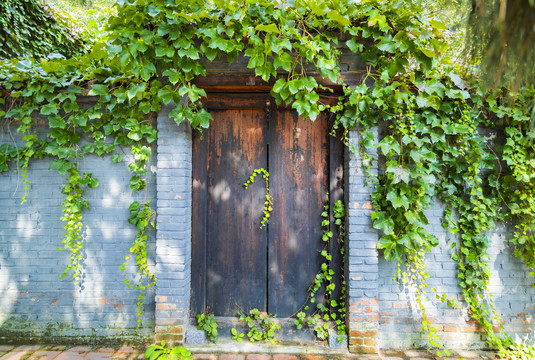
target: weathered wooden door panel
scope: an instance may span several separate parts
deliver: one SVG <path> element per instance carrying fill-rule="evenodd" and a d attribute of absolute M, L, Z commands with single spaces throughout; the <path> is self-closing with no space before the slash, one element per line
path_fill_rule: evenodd
<path fill-rule="evenodd" d="M 269 226 L 269 262 L 268 307 L 270 312 L 282 317 L 290 316 L 296 312 L 306 300 L 307 290 L 319 268 L 321 261 L 320 253 L 323 248 L 321 222 L 321 211 L 326 199 L 328 188 L 328 141 L 327 120 L 325 115 L 318 117 L 315 122 L 298 117 L 296 112 L 289 109 L 272 110 L 270 118 L 270 142 L 269 165 L 271 189 L 273 196 L 274 209 Z"/>
<path fill-rule="evenodd" d="M 204 304 L 194 304 L 202 312 L 207 310 L 221 316 L 235 316 L 237 308 L 266 308 L 266 252 L 267 242 L 266 231 L 259 229 L 258 221 L 262 216 L 264 196 L 264 187 L 260 180 L 246 191 L 242 185 L 255 168 L 267 168 L 265 116 L 263 108 L 253 108 L 250 103 L 233 99 L 231 103 L 223 101 L 211 104 L 211 113 L 214 119 L 209 131 L 204 134 L 205 140 L 195 139 L 194 163 L 196 167 L 193 181 L 194 191 L 194 224 L 199 221 L 205 225 L 195 226 L 194 240 L 193 261 L 203 265 L 193 268 L 200 273 L 191 275 L 196 282 L 200 282 L 201 290 L 194 291 L 195 298 L 204 297 Z M 245 108 L 236 109 L 244 104 Z"/>
<path fill-rule="evenodd" d="M 334 138 L 328 135 L 328 117 L 322 114 L 315 122 L 301 118 L 290 108 L 276 108 L 268 94 L 209 94 L 205 105 L 215 118 L 209 130 L 194 136 L 193 173 L 192 293 L 192 312 L 197 313 L 209 311 L 218 316 L 235 316 L 238 310 L 246 311 L 253 308 L 274 313 L 281 317 L 291 316 L 305 302 L 308 289 L 322 262 L 320 252 L 325 248 L 322 241 L 321 214 L 328 189 L 340 196 L 342 159 L 340 145 L 333 145 Z M 243 184 L 255 168 L 266 168 L 270 173 L 270 191 L 273 198 L 273 209 L 268 227 L 260 230 L 265 190 L 263 181 L 260 177 L 245 191 Z"/>

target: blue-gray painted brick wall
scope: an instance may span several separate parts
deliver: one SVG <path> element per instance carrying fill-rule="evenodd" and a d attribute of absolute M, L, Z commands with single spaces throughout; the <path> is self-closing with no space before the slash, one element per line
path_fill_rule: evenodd
<path fill-rule="evenodd" d="M 63 195 L 61 190 L 65 183 L 64 177 L 53 170 L 47 170 L 51 160 L 45 159 L 32 162 L 28 169 L 28 179 L 31 185 L 25 203 L 21 204 L 24 188 L 20 175 L 11 171 L 0 174 L 0 301 L 0 340 L 27 341 L 35 338 L 43 341 L 74 342 L 92 342 L 142 341 L 152 335 L 154 327 L 154 290 L 148 292 L 140 330 L 135 335 L 137 292 L 133 286 L 129 289 L 124 282 L 124 272 L 119 270 L 135 237 L 136 228 L 128 224 L 128 207 L 132 201 L 150 200 L 155 207 L 155 177 L 153 173 L 148 173 L 148 190 L 135 194 L 129 189 L 129 149 L 117 149 L 118 153 L 126 152 L 122 163 L 112 163 L 111 156 L 99 158 L 90 154 L 80 161 L 80 170 L 91 173 L 101 182 L 98 188 L 85 190 L 85 197 L 90 201 L 90 209 L 83 213 L 84 262 L 83 279 L 80 287 L 75 287 L 70 277 L 59 278 L 68 263 L 70 254 L 65 250 L 59 251 L 55 249 L 63 246 L 62 241 L 65 230 L 61 220 Z M 14 128 L 5 126 L 0 134 L 0 142 L 12 142 L 10 133 L 21 138 Z M 149 262 L 154 269 L 155 231 L 149 232 Z M 127 276 L 132 280 L 135 274 L 135 264 L 132 258 L 127 265 Z M 12 171 L 15 165 L 10 163 Z"/>
<path fill-rule="evenodd" d="M 462 291 L 458 284 L 456 263 L 451 259 L 451 241 L 456 241 L 448 231 L 442 227 L 444 207 L 437 199 L 433 206 L 425 212 L 429 222 L 428 228 L 441 242 L 427 257 L 428 272 L 430 273 L 427 308 L 429 316 L 439 332 L 440 339 L 450 348 L 487 348 L 482 331 L 470 319 L 466 311 L 453 309 L 437 301 L 430 289 L 435 287 L 439 295 L 446 294 L 451 298 L 462 300 Z M 532 304 L 535 299 L 535 290 L 530 284 L 528 273 L 519 260 L 514 257 L 510 248 L 506 243 L 507 229 L 504 225 L 497 227 L 488 234 L 489 241 L 490 267 L 492 273 L 489 290 L 493 295 L 496 309 L 504 322 L 505 329 L 518 339 L 523 339 L 529 342 L 535 341 L 535 334 L 532 330 L 532 320 L 535 315 L 535 308 Z M 420 335 L 420 315 L 416 310 L 415 295 L 413 289 L 401 285 L 395 280 L 397 261 L 386 261 L 380 255 L 379 266 L 379 347 L 393 349 L 400 348 L 425 347 L 427 342 Z"/>
<path fill-rule="evenodd" d="M 366 176 L 363 170 L 361 154 L 352 152 L 348 149 L 359 149 L 358 133 L 354 130 L 349 132 L 349 144 L 345 152 L 345 202 L 347 210 L 347 217 L 346 221 L 347 237 L 346 282 L 349 308 L 348 315 L 349 347 L 350 351 L 362 353 L 377 353 L 376 339 L 378 326 L 378 284 L 376 280 L 379 276 L 378 257 L 376 246 L 378 236 L 376 231 L 371 226 L 370 213 L 372 208 L 370 194 L 370 188 L 366 186 Z M 371 172 L 376 173 L 377 168 L 372 168 Z"/>
<path fill-rule="evenodd" d="M 426 347 L 427 343 L 420 333 L 420 319 L 413 289 L 400 285 L 396 278 L 397 262 L 384 260 L 382 252 L 376 253 L 375 242 L 380 235 L 371 226 L 369 211 L 365 212 L 362 205 L 369 202 L 371 187 L 364 185 L 364 178 L 359 156 L 346 151 L 346 188 L 345 199 L 348 210 L 347 226 L 348 232 L 347 275 L 349 298 L 349 346 L 352 351 L 369 352 L 374 341 L 369 338 L 375 335 L 377 348 L 390 349 Z M 489 240 L 490 266 L 492 273 L 489 290 L 494 296 L 494 301 L 497 311 L 501 316 L 506 330 L 516 338 L 533 342 L 535 338 L 532 328 L 535 311 L 535 289 L 531 287 L 528 273 L 519 260 L 513 257 L 512 250 L 506 245 L 507 227 L 498 227 L 488 234 Z M 456 263 L 451 259 L 450 248 L 451 236 L 442 226 L 444 207 L 438 200 L 426 212 L 429 222 L 428 229 L 438 237 L 441 245 L 428 254 L 429 288 L 436 288 L 439 295 L 445 294 L 458 300 L 462 299 L 462 292 L 458 285 Z M 486 348 L 485 339 L 481 330 L 470 319 L 466 311 L 453 309 L 437 301 L 434 294 L 429 290 L 429 300 L 426 304 L 428 315 L 437 328 L 441 339 L 449 348 Z M 358 145 L 356 133 L 350 133 L 350 145 Z M 374 307 L 370 300 L 377 296 L 378 306 Z M 377 322 L 368 321 L 377 315 Z"/>
<path fill-rule="evenodd" d="M 165 339 L 169 342 L 182 344 L 185 338 L 185 330 L 189 321 L 191 270 L 191 163 L 192 151 L 191 128 L 185 121 L 179 126 L 168 116 L 172 106 L 167 106 L 159 113 L 157 121 L 159 134 L 158 145 L 157 201 L 156 270 L 157 283 L 156 288 L 156 340 Z"/>

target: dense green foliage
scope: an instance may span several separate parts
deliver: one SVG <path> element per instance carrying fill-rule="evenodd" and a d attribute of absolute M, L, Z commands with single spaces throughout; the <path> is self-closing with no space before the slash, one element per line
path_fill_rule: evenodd
<path fill-rule="evenodd" d="M 197 323 L 197 330 L 203 330 L 208 337 L 209 337 L 212 342 L 217 342 L 218 338 L 218 325 L 214 318 L 214 314 L 207 314 L 204 313 L 196 315 Z"/>
<path fill-rule="evenodd" d="M 81 36 L 72 30 L 72 24 L 69 19 L 56 13 L 46 4 L 38 0 L 5 0 L 0 3 L 0 58 L 27 57 L 43 58 L 52 53 L 58 53 L 66 57 L 71 57 L 78 54 L 84 50 L 85 42 Z"/>
<path fill-rule="evenodd" d="M 463 80 L 461 70 L 444 55 L 448 45 L 441 36 L 445 26 L 437 20 L 428 20 L 416 5 L 402 1 L 297 0 L 282 4 L 261 0 L 247 0 L 239 4 L 229 1 L 122 0 L 108 23 L 109 41 L 105 44 L 97 43 L 89 53 L 70 59 L 52 59 L 39 63 L 29 60 L 14 60 L 1 64 L 0 81 L 6 111 L 0 113 L 4 120 L 17 124 L 19 132 L 25 134 L 23 146 L 3 145 L 0 149 L 0 166 L 6 171 L 11 162 L 24 171 L 32 159 L 49 156 L 55 159 L 51 167 L 67 176 L 65 211 L 67 221 L 76 216 L 76 225 L 67 229 L 66 241 L 73 254 L 72 271 L 77 279 L 77 232 L 84 206 L 83 188 L 94 185 L 90 175 L 79 173 L 77 164 L 85 154 L 112 155 L 115 161 L 121 161 L 114 151 L 118 146 L 129 147 L 133 157 L 131 187 L 135 192 L 144 189 L 151 146 L 158 136 L 151 120 L 163 104 L 176 103 L 170 115 L 178 124 L 186 120 L 195 128 L 207 128 L 212 117 L 203 108 L 199 99 L 207 94 L 190 82 L 195 78 L 206 74 L 205 63 L 223 56 L 230 62 L 243 55 L 249 60 L 248 65 L 262 79 L 275 81 L 272 93 L 277 102 L 290 104 L 301 115 L 314 120 L 321 110 L 336 113 L 335 128 L 354 129 L 359 132 L 360 148 L 353 148 L 369 167 L 375 159 L 368 152 L 377 147 L 384 162 L 377 177 L 368 171 L 373 186 L 373 226 L 382 232 L 377 248 L 382 249 L 386 259 L 398 259 L 401 278 L 417 292 L 422 318 L 422 332 L 429 337 L 431 346 L 441 348 L 435 330 L 426 318 L 424 303 L 428 276 L 425 266 L 426 254 L 438 245 L 438 239 L 427 231 L 426 210 L 437 197 L 446 203 L 445 225 L 452 234 L 452 258 L 457 262 L 459 283 L 468 312 L 485 329 L 489 343 L 503 351 L 513 346 L 510 338 L 494 334 L 493 327 L 499 320 L 486 290 L 489 282 L 488 241 L 485 235 L 498 221 L 509 220 L 517 229 L 510 241 L 516 253 L 534 273 L 534 217 L 533 182 L 535 162 L 534 131 L 530 120 L 533 91 L 528 89 L 513 96 L 514 102 L 502 102 L 502 93 L 484 94 L 476 83 Z M 356 87 L 343 83 L 339 64 L 340 46 L 346 47 L 368 65 L 368 72 Z M 146 272 L 145 230 L 152 216 L 145 202 L 131 208 L 139 232 L 134 250 L 141 273 Z M 342 86 L 344 94 L 334 106 L 322 105 L 314 73 Z M 494 146 L 480 133 L 482 126 L 504 129 L 504 146 Z M 40 115 L 47 116 L 49 132 L 45 138 L 35 136 L 35 120 Z M 82 109 L 75 100 L 80 95 L 95 96 L 95 105 Z M 373 128 L 381 127 L 382 138 L 376 139 Z M 460 305 L 456 301 L 446 300 L 455 307 Z"/>
<path fill-rule="evenodd" d="M 276 337 L 276 332 L 281 329 L 281 326 L 276 324 L 274 320 L 277 314 L 269 314 L 261 311 L 255 308 L 246 313 L 238 312 L 239 321 L 243 321 L 247 328 L 247 336 L 250 342 L 260 341 L 264 343 L 269 342 L 275 345 L 278 341 Z M 235 328 L 232 328 L 231 332 L 234 338 L 239 342 L 243 340 L 244 334 L 239 334 Z"/>
<path fill-rule="evenodd" d="M 178 346 L 171 348 L 166 348 L 166 342 L 162 340 L 161 345 L 154 344 L 148 347 L 147 348 L 144 355 L 145 359 L 152 360 L 192 360 L 191 352 L 184 347 Z"/>

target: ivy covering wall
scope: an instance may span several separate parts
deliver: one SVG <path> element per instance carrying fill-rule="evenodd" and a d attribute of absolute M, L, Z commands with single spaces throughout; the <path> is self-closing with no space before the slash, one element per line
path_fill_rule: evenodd
<path fill-rule="evenodd" d="M 0 32 L 0 58 L 28 57 L 43 58 L 52 53 L 60 54 L 68 58 L 79 54 L 85 50 L 85 41 L 80 34 L 76 33 L 73 25 L 70 21 L 54 11 L 48 4 L 41 0 L 5 0 L 0 3 L 0 24 L 2 28 Z"/>
<path fill-rule="evenodd" d="M 532 114 L 533 87 L 522 89 L 518 94 L 502 90 L 488 93 L 446 56 L 447 44 L 441 37 L 446 25 L 424 17 L 417 4 L 401 1 L 299 0 L 281 3 L 261 0 L 223 1 L 122 0 L 117 3 L 117 15 L 108 20 L 109 41 L 94 44 L 89 53 L 67 59 L 51 59 L 41 62 L 28 59 L 3 62 L 0 71 L 0 86 L 7 111 L 0 112 L 3 120 L 16 123 L 24 138 L 24 146 L 0 145 L 0 168 L 6 171 L 15 164 L 24 172 L 31 160 L 45 156 L 53 158 L 51 168 L 66 176 L 63 222 L 67 224 L 64 248 L 73 254 L 67 270 L 77 280 L 80 265 L 77 256 L 84 209 L 88 206 L 83 190 L 99 183 L 77 165 L 85 154 L 109 155 L 120 161 L 119 155 L 111 155 L 117 145 L 129 147 L 135 161 L 130 166 L 132 191 L 144 190 L 149 156 L 157 134 L 150 120 L 163 104 L 176 103 L 170 115 L 179 124 L 187 120 L 194 129 L 208 128 L 212 116 L 200 104 L 205 91 L 192 84 L 193 78 L 207 74 L 204 62 L 222 57 L 231 62 L 242 55 L 248 58 L 248 67 L 265 81 L 275 82 L 271 92 L 277 103 L 290 104 L 300 115 L 314 120 L 321 110 L 336 114 L 335 129 L 358 129 L 361 147 L 350 150 L 361 154 L 366 167 L 376 160 L 366 152 L 376 146 L 385 163 L 379 176 L 369 175 L 369 183 L 374 183 L 372 224 L 381 234 L 377 247 L 387 260 L 398 261 L 400 280 L 416 289 L 424 336 L 428 338 L 430 347 L 439 351 L 442 347 L 432 323 L 426 317 L 427 281 L 426 256 L 439 242 L 426 228 L 426 210 L 436 197 L 446 204 L 445 226 L 456 240 L 452 245 L 458 280 L 464 296 L 463 303 L 440 297 L 453 306 L 465 306 L 470 316 L 484 328 L 489 344 L 505 353 L 511 349 L 528 352 L 532 349 L 517 345 L 505 334 L 497 334 L 493 328 L 500 323 L 488 293 L 489 276 L 487 231 L 505 220 L 516 230 L 508 240 L 515 253 L 535 277 L 534 196 L 535 154 Z M 131 223 L 139 229 L 131 250 L 136 257 L 141 281 L 137 286 L 143 303 L 143 290 L 155 283 L 146 265 L 146 230 L 153 216 L 149 203 L 133 203 Z M 356 87 L 344 83 L 339 65 L 340 44 L 367 63 L 369 70 Z M 334 106 L 322 104 L 317 91 L 322 87 L 311 74 L 317 74 L 342 87 L 344 94 Z M 501 148 L 492 149 L 477 128 L 498 126 L 505 128 L 505 143 Z M 35 135 L 36 114 L 47 115 L 49 132 L 45 138 Z M 81 109 L 75 100 L 81 93 L 98 97 L 95 106 Z M 381 124 L 385 128 L 384 137 L 376 140 L 371 129 Z M 79 143 L 83 134 L 92 140 L 86 144 Z"/>

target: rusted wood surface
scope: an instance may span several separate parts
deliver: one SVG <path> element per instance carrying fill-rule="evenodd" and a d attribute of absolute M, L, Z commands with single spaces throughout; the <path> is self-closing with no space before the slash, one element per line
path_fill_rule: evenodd
<path fill-rule="evenodd" d="M 331 231 L 333 232 L 333 236 L 330 242 L 330 252 L 332 256 L 331 267 L 335 272 L 333 279 L 336 286 L 332 296 L 338 303 L 341 296 L 342 281 L 343 281 L 341 274 L 345 271 L 342 267 L 343 261 L 340 251 L 342 244 L 340 236 L 339 226 L 333 225 L 335 220 L 333 212 L 335 202 L 339 200 L 343 201 L 344 175 L 344 162 L 343 164 L 344 145 L 341 140 L 341 130 L 329 137 L 330 150 L 329 151 L 329 181 L 330 213 Z M 333 119 L 330 119 L 331 124 Z"/>
<path fill-rule="evenodd" d="M 343 145 L 329 134 L 328 114 L 321 114 L 315 122 L 300 118 L 290 106 L 277 106 L 267 93 L 237 94 L 209 94 L 203 102 L 214 118 L 210 128 L 204 132 L 202 141 L 198 135 L 194 136 L 193 180 L 192 313 L 212 312 L 219 316 L 235 316 L 237 310 L 245 311 L 255 308 L 285 317 L 294 314 L 306 300 L 308 289 L 323 260 L 320 254 L 325 245 L 322 241 L 321 213 L 326 202 L 326 192 L 330 189 L 332 203 L 342 196 L 343 180 Z M 263 167 L 270 172 L 270 191 L 273 198 L 273 209 L 267 230 L 260 230 L 264 197 L 264 182 L 259 176 L 247 191 L 242 186 L 254 169 Z M 320 101 L 325 104 L 334 104 L 338 95 L 323 94 Z M 340 257 L 333 260 L 333 266 L 340 266 Z M 269 118 L 265 111 L 269 100 Z"/>
<path fill-rule="evenodd" d="M 327 122 L 325 116 L 321 116 L 314 122 L 302 119 L 295 111 L 272 109 L 270 119 L 270 145 L 269 160 L 270 178 L 274 207 L 269 226 L 269 262 L 268 307 L 270 312 L 282 317 L 290 316 L 298 310 L 307 298 L 307 290 L 319 268 L 321 261 L 320 253 L 323 248 L 321 222 L 321 214 L 328 185 L 328 161 Z"/>
<path fill-rule="evenodd" d="M 229 96 L 232 106 L 225 105 L 226 109 L 209 109 L 214 119 L 214 123 L 203 135 L 204 139 L 200 141 L 206 148 L 206 181 L 205 240 L 205 309 L 220 316 L 235 316 L 237 308 L 243 310 L 255 308 L 264 309 L 266 305 L 266 231 L 259 229 L 265 193 L 264 185 L 260 179 L 245 190 L 243 184 L 255 168 L 267 167 L 265 116 L 263 108 L 257 109 L 239 109 L 241 102 Z M 194 252 L 192 261 L 201 262 L 202 252 Z M 194 238 L 193 242 L 202 243 L 204 239 Z M 193 153 L 203 153 L 196 148 Z M 194 231 L 195 236 L 202 231 Z"/>

